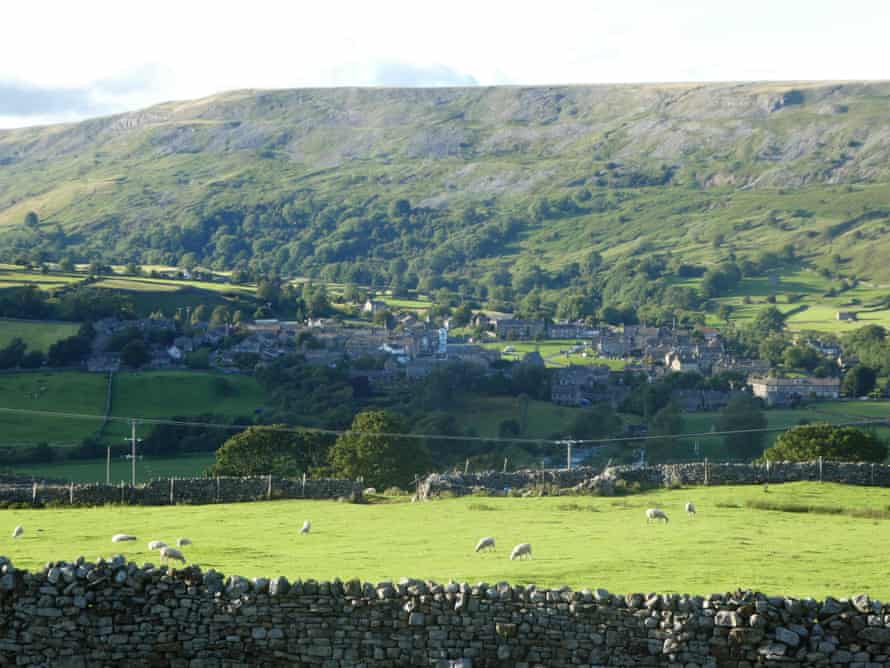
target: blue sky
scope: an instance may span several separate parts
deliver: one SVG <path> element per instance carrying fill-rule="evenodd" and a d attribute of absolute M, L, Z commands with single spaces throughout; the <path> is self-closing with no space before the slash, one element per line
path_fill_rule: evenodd
<path fill-rule="evenodd" d="M 890 0 L 609 0 L 531 2 L 491 0 L 376 0 L 329 0 L 325 2 L 164 0 L 131 4 L 101 0 L 57 1 L 11 0 L 3 6 L 4 35 L 0 43 L 0 128 L 69 120 L 143 107 L 160 101 L 198 97 L 229 89 L 359 85 L 411 86 L 689 81 L 890 79 Z"/>

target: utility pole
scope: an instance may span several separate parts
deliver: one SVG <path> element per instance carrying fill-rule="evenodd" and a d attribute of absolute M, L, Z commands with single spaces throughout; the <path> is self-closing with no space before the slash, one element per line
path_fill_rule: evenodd
<path fill-rule="evenodd" d="M 136 443 L 142 440 L 136 438 L 136 420 L 131 420 L 131 435 L 129 439 L 123 439 L 125 440 L 129 440 L 131 444 L 131 453 L 129 457 L 131 461 L 131 483 L 135 488 L 136 480 L 136 461 L 137 457 L 136 452 Z"/>
<path fill-rule="evenodd" d="M 567 449 L 567 470 L 571 470 L 573 465 L 572 458 L 572 452 L 573 446 L 580 441 L 572 439 L 565 439 L 557 442 L 565 445 Z"/>

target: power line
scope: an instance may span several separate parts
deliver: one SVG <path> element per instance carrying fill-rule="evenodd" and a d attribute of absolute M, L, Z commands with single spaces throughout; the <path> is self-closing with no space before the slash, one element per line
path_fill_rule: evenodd
<path fill-rule="evenodd" d="M 156 425 L 202 427 L 234 431 L 242 431 L 248 427 L 252 427 L 285 433 L 303 433 L 307 432 L 334 435 L 360 435 L 364 434 L 397 438 L 430 439 L 461 441 L 562 445 L 566 444 L 566 439 L 526 438 L 515 438 L 384 432 L 371 432 L 347 429 L 339 430 L 305 426 L 265 425 L 243 425 L 184 420 L 127 416 L 113 416 L 4 407 L 0 407 L 0 412 L 61 419 L 76 419 Z M 627 436 L 592 439 L 572 439 L 573 445 L 600 445 L 623 442 L 635 442 L 651 440 L 679 440 L 753 433 L 770 433 L 787 431 L 790 427 L 767 427 L 762 428 L 661 435 Z M 877 418 L 831 424 L 836 427 L 879 425 L 888 425 L 890 418 Z"/>

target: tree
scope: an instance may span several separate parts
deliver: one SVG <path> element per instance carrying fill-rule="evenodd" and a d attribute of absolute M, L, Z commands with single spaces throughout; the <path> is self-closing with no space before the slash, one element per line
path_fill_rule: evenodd
<path fill-rule="evenodd" d="M 393 202 L 391 209 L 391 216 L 398 218 L 403 218 L 408 216 L 412 213 L 412 208 L 408 199 L 398 199 Z"/>
<path fill-rule="evenodd" d="M 852 427 L 839 427 L 827 424 L 811 424 L 794 427 L 780 435 L 773 446 L 764 452 L 764 457 L 771 461 L 809 461 L 822 457 L 837 461 L 857 461 L 882 462 L 886 459 L 888 452 L 887 445 L 878 439 L 874 434 Z"/>
<path fill-rule="evenodd" d="M 295 477 L 324 466 L 328 456 L 331 440 L 328 436 L 312 432 L 293 432 L 285 425 L 251 426 L 227 440 L 217 452 L 215 462 L 208 472 L 212 475 L 230 476 L 275 475 L 283 477 Z"/>
<path fill-rule="evenodd" d="M 21 365 L 26 353 L 27 345 L 21 338 L 15 336 L 6 347 L 0 349 L 0 369 L 8 369 L 15 368 Z"/>
<path fill-rule="evenodd" d="M 217 305 L 213 310 L 211 314 L 209 324 L 213 327 L 224 325 L 228 323 L 231 318 L 230 312 L 227 306 L 223 305 Z"/>
<path fill-rule="evenodd" d="M 875 370 L 869 367 L 858 364 L 846 372 L 843 378 L 841 386 L 841 390 L 847 397 L 859 397 L 868 395 L 874 389 L 877 377 Z"/>
<path fill-rule="evenodd" d="M 729 403 L 723 410 L 717 420 L 717 428 L 721 431 L 733 431 L 756 430 L 767 428 L 767 421 L 758 399 L 748 394 L 741 394 L 732 398 Z M 747 431 L 743 433 L 732 433 L 724 436 L 727 449 L 732 456 L 745 459 L 753 459 L 761 455 L 766 433 L 759 431 Z"/>
<path fill-rule="evenodd" d="M 121 351 L 121 362 L 124 364 L 133 368 L 138 368 L 144 365 L 151 359 L 151 355 L 145 343 L 140 339 L 133 339 L 126 344 Z"/>
<path fill-rule="evenodd" d="M 778 309 L 774 305 L 760 311 L 755 318 L 751 326 L 756 335 L 763 337 L 776 333 L 781 333 L 785 326 L 785 315 Z"/>
<path fill-rule="evenodd" d="M 682 433 L 684 428 L 684 420 L 680 408 L 674 402 L 670 402 L 655 413 L 651 421 L 649 433 L 656 437 L 665 437 Z M 669 458 L 677 443 L 676 439 L 668 438 L 652 438 L 646 444 L 647 455 L 650 460 L 664 460 Z"/>
<path fill-rule="evenodd" d="M 381 488 L 396 485 L 404 487 L 409 485 L 415 476 L 426 472 L 430 465 L 429 453 L 419 439 L 402 438 L 397 435 L 405 432 L 401 419 L 386 411 L 370 411 L 356 414 L 349 432 L 338 437 L 330 453 L 330 464 L 334 475 L 354 479 L 362 476 L 366 485 Z"/>
<path fill-rule="evenodd" d="M 622 424 L 620 419 L 610 405 L 606 403 L 599 403 L 580 411 L 573 421 L 569 431 L 570 436 L 577 439 L 595 439 L 610 436 L 617 432 Z"/>

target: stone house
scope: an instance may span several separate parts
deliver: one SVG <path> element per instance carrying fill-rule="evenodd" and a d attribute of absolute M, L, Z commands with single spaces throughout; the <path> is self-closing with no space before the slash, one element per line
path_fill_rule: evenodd
<path fill-rule="evenodd" d="M 507 339 L 513 340 L 530 339 L 546 334 L 546 322 L 542 320 L 501 319 L 495 321 L 495 330 L 498 338 L 506 340 Z"/>
<path fill-rule="evenodd" d="M 838 399 L 840 395 L 840 378 L 818 378 L 817 377 L 749 377 L 748 382 L 752 389 L 754 395 L 762 399 L 769 406 L 786 406 L 810 399 Z"/>

